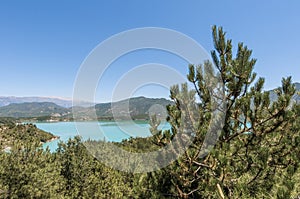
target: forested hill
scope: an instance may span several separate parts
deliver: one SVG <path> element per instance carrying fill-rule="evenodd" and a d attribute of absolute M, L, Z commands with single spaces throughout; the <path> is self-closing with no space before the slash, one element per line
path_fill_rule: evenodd
<path fill-rule="evenodd" d="M 46 142 L 52 140 L 52 139 L 56 139 L 59 138 L 53 135 L 54 134 L 49 133 L 37 128 L 35 125 L 31 124 L 19 124 L 15 122 L 17 121 L 11 118 L 1 118 L 0 116 L 0 151 L 4 150 L 2 149 L 7 149 L 18 143 L 22 145 L 22 144 L 34 142 L 34 141 L 38 143 L 42 142 Z"/>
<path fill-rule="evenodd" d="M 111 116 L 114 114 L 113 113 L 118 115 L 119 116 L 124 116 L 124 117 L 128 116 L 128 109 L 129 111 L 130 116 L 135 117 L 145 117 L 153 112 L 158 113 L 163 110 L 166 110 L 166 106 L 173 103 L 171 101 L 163 98 L 153 98 L 139 97 L 135 97 L 137 98 L 132 98 L 112 103 L 107 103 L 97 104 L 95 107 L 97 116 L 99 117 L 106 116 Z"/>
<path fill-rule="evenodd" d="M 95 110 L 97 115 L 98 119 L 129 119 L 130 117 L 133 119 L 149 119 L 149 115 L 153 115 L 154 114 L 162 116 L 166 114 L 166 106 L 173 103 L 172 101 L 162 98 L 153 98 L 139 97 L 135 97 L 111 103 L 101 103 L 94 106 L 88 108 L 76 107 L 72 111 L 76 111 L 77 119 L 89 119 L 93 118 L 93 113 Z M 160 119 L 166 119 L 164 117 Z"/>
<path fill-rule="evenodd" d="M 94 106 L 88 107 L 78 107 L 74 108 L 82 118 L 89 119 L 91 118 L 92 112 L 96 109 L 97 116 L 103 118 L 107 118 L 112 117 L 113 112 L 119 113 L 124 115 L 123 112 L 128 113 L 128 104 L 129 106 L 129 114 L 133 117 L 144 119 L 149 116 L 149 111 L 157 112 L 158 111 L 164 110 L 167 105 L 172 103 L 171 101 L 163 98 L 158 99 L 154 98 L 137 97 L 111 103 L 101 103 Z M 71 108 L 66 108 L 50 102 L 29 102 L 27 103 L 16 103 L 1 107 L 0 108 L 0 117 L 30 118 L 33 117 L 45 117 L 47 116 L 59 118 L 71 118 L 73 109 Z"/>
<path fill-rule="evenodd" d="M 13 117 L 17 118 L 28 117 L 35 117 L 46 116 L 55 115 L 59 116 L 66 115 L 70 113 L 69 109 L 59 106 L 57 104 L 50 102 L 28 102 L 24 103 L 14 103 L 6 106 L 0 107 L 0 117 Z"/>

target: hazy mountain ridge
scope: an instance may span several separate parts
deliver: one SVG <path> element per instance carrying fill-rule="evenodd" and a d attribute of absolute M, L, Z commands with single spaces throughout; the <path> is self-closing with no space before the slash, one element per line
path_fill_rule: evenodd
<path fill-rule="evenodd" d="M 73 118 L 73 111 L 76 111 L 77 119 L 88 120 L 95 119 L 94 112 L 95 111 L 98 118 L 120 118 L 127 119 L 131 117 L 137 119 L 149 119 L 149 115 L 154 113 L 163 115 L 167 105 L 173 103 L 172 101 L 162 98 L 157 98 L 135 97 L 132 98 L 110 103 L 100 103 L 95 105 L 91 105 L 88 107 L 77 106 L 72 108 L 72 101 L 58 98 L 29 97 L 24 98 L 20 97 L 16 98 L 14 97 L 0 97 L 0 105 L 14 101 L 14 100 L 19 102 L 23 100 L 37 100 L 37 102 L 11 103 L 9 105 L 0 107 L 0 117 L 30 118 L 31 117 L 44 117 L 48 119 L 52 117 L 66 119 L 68 120 Z M 300 103 L 300 83 L 295 83 L 296 93 L 293 97 L 293 102 Z M 274 89 L 269 91 L 270 93 L 270 100 L 274 101 L 278 98 Z M 39 101 L 48 99 L 59 102 L 58 104 L 51 102 L 38 102 Z M 89 103 L 85 103 L 86 106 Z"/>
<path fill-rule="evenodd" d="M 36 102 L 51 102 L 63 107 L 68 108 L 72 107 L 73 101 L 72 103 L 72 99 L 68 99 L 57 97 L 26 97 L 4 96 L 0 96 L 0 107 L 10 105 L 8 104 L 17 103 Z M 76 102 L 76 104 L 77 104 L 84 107 L 91 106 L 94 104 L 92 103 L 87 102 L 81 101 L 83 102 Z"/>

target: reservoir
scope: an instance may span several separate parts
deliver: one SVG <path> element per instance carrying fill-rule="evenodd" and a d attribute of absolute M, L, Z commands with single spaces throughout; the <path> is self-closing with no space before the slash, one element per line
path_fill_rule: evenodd
<path fill-rule="evenodd" d="M 67 142 L 69 138 L 79 135 L 83 140 L 91 139 L 92 140 L 103 140 L 113 142 L 120 142 L 124 139 L 127 139 L 131 137 L 146 137 L 151 136 L 150 130 L 150 126 L 148 121 L 123 121 L 119 122 L 111 121 L 92 121 L 88 122 L 42 122 L 34 123 L 37 127 L 43 130 L 51 133 L 55 135 L 60 137 L 60 139 L 45 143 L 44 142 L 43 148 L 49 147 L 52 152 L 56 150 L 60 141 Z M 165 123 L 160 124 L 159 129 L 166 130 L 171 128 L 169 123 L 165 122 Z"/>

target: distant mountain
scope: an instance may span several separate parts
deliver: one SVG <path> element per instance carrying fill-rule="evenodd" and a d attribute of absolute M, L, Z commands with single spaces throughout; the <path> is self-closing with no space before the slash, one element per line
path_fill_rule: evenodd
<path fill-rule="evenodd" d="M 295 86 L 298 91 L 300 91 L 300 83 L 297 82 L 293 84 L 295 85 Z"/>
<path fill-rule="evenodd" d="M 156 114 L 165 115 L 166 111 L 166 106 L 173 103 L 172 101 L 162 98 L 154 98 L 138 97 L 134 97 L 136 98 L 132 98 L 112 103 L 103 103 L 95 105 L 96 113 L 98 117 L 105 116 L 111 116 L 114 114 L 115 117 L 130 117 L 128 116 L 135 117 L 139 116 L 141 117 L 156 113 Z"/>
<path fill-rule="evenodd" d="M 293 98 L 295 100 L 299 103 L 300 103 L 300 83 L 295 83 L 296 91 L 297 89 L 298 94 L 295 94 Z"/>
<path fill-rule="evenodd" d="M 0 96 L 0 107 L 2 106 L 6 106 L 13 103 L 17 103 L 32 102 L 51 102 L 63 107 L 68 108 L 72 106 L 72 101 L 71 99 L 67 99 L 56 97 L 16 97 L 12 96 L 6 97 Z M 84 102 L 75 102 L 79 105 L 85 107 L 92 106 L 93 104 L 94 103 Z"/>
<path fill-rule="evenodd" d="M 0 117 L 13 117 L 15 118 L 30 117 L 53 116 L 58 117 L 64 116 L 70 114 L 70 109 L 59 106 L 57 104 L 50 102 L 27 102 L 23 103 L 13 103 L 6 106 L 0 107 Z"/>
<path fill-rule="evenodd" d="M 136 119 L 148 119 L 150 115 L 156 114 L 161 117 L 165 119 L 166 113 L 166 106 L 173 103 L 172 101 L 162 98 L 153 98 L 139 97 L 135 97 L 111 103 L 101 103 L 88 108 L 76 107 L 72 109 L 78 114 L 75 114 L 81 118 L 88 118 L 93 117 L 92 114 L 95 110 L 98 118 L 112 118 L 129 119 L 130 117 Z"/>
<path fill-rule="evenodd" d="M 73 111 L 76 111 L 77 119 L 86 120 L 95 119 L 93 115 L 95 110 L 98 119 L 114 119 L 118 118 L 123 119 L 129 119 L 130 117 L 134 119 L 149 119 L 149 116 L 155 114 L 162 117 L 161 119 L 166 117 L 166 106 L 173 103 L 172 101 L 162 98 L 156 98 L 136 97 L 111 103 L 100 103 L 92 106 L 91 103 L 83 103 L 84 106 L 91 105 L 87 107 L 79 106 L 71 108 L 72 102 L 73 101 L 56 98 L 28 97 L 20 98 L 22 97 L 0 97 L 0 104 L 9 104 L 9 105 L 0 107 L 0 117 L 28 118 L 31 117 L 43 117 L 43 120 L 53 119 L 51 118 L 60 119 L 64 119 L 68 120 L 73 118 Z M 295 83 L 296 91 L 297 92 L 293 97 L 293 101 L 300 104 L 300 83 Z M 270 95 L 271 101 L 275 101 L 277 97 L 275 89 L 270 91 Z M 43 101 L 45 100 L 52 100 L 49 102 L 35 102 L 38 101 Z M 34 102 L 28 102 L 22 103 L 22 99 L 24 101 L 36 101 Z M 12 103 L 13 101 L 17 101 L 17 103 Z"/>
<path fill-rule="evenodd" d="M 296 90 L 296 94 L 294 94 L 293 99 L 292 97 L 293 102 L 300 103 L 300 93 L 299 95 L 300 89 L 300 83 L 294 83 Z M 269 91 L 270 93 L 270 100 L 272 101 L 276 101 L 277 99 L 277 95 L 275 91 L 277 90 L 275 89 Z"/>
<path fill-rule="evenodd" d="M 166 112 L 166 106 L 172 103 L 171 101 L 163 98 L 158 99 L 154 98 L 137 97 L 111 103 L 101 103 L 94 106 L 86 107 L 79 107 L 67 108 L 63 107 L 51 102 L 36 102 L 14 103 L 10 104 L 6 106 L 0 107 L 0 117 L 28 118 L 33 117 L 44 117 L 45 119 L 54 118 L 59 118 L 68 119 L 72 118 L 72 111 L 76 111 L 78 114 L 80 119 L 85 120 L 94 119 L 93 115 L 92 115 L 95 109 L 98 118 L 105 118 L 112 119 L 114 115 L 117 118 L 128 119 L 129 115 L 130 116 L 136 119 L 148 119 L 149 115 L 157 114 L 165 118 Z"/>

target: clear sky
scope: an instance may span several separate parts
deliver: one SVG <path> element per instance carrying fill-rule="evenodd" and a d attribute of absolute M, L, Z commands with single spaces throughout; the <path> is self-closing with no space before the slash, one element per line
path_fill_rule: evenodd
<path fill-rule="evenodd" d="M 134 0 L 87 1 L 55 0 L 42 1 L 38 0 L 17 1 L 13 0 L 2 0 L 0 4 L 0 82 L 1 86 L 0 96 L 49 96 L 72 97 L 73 85 L 80 66 L 87 55 L 101 42 L 114 34 L 134 28 L 149 27 L 160 27 L 173 29 L 181 32 L 196 40 L 209 52 L 213 48 L 211 34 L 211 25 L 223 26 L 227 33 L 227 37 L 232 38 L 235 46 L 241 40 L 253 51 L 253 57 L 258 59 L 255 69 L 258 75 L 266 78 L 265 90 L 279 86 L 282 77 L 292 76 L 294 82 L 300 82 L 300 47 L 300 1 L 295 0 L 287 1 L 240 1 L 236 0 L 216 1 Z M 96 97 L 98 101 L 109 101 L 113 86 L 124 73 L 133 67 L 142 64 L 153 62 L 168 64 L 184 74 L 187 70 L 187 63 L 175 57 L 163 52 L 144 51 L 119 59 L 100 81 Z M 168 97 L 168 91 L 160 88 L 145 88 L 135 94 L 157 97 Z"/>

